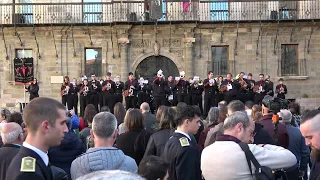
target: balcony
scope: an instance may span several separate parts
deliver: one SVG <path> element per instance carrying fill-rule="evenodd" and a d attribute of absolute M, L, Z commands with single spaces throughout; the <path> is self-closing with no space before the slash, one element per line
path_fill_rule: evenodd
<path fill-rule="evenodd" d="M 138 24 L 143 23 L 153 23 L 156 21 L 159 23 L 191 22 L 200 21 L 205 23 L 224 22 L 241 22 L 264 21 L 299 21 L 303 20 L 308 21 L 320 19 L 320 1 L 316 0 L 300 0 L 274 1 L 252 0 L 246 0 L 242 1 L 238 0 L 203 1 L 199 0 L 180 1 L 176 0 L 160 0 L 153 3 L 149 1 L 114 1 L 98 3 L 32 3 L 0 4 L 0 24 L 7 26 L 17 25 L 21 26 L 35 25 L 57 25 L 70 24 L 79 25 L 83 24 L 94 25 L 99 24 L 122 23 Z"/>

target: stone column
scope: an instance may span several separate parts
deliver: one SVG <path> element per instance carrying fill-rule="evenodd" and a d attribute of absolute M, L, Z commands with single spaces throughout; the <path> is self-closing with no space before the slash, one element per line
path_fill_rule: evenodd
<path fill-rule="evenodd" d="M 185 33 L 184 43 L 185 47 L 185 58 L 184 56 L 186 71 L 186 78 L 193 77 L 195 75 L 194 70 L 194 64 L 195 66 L 193 51 L 193 43 L 195 42 L 194 33 L 188 32 L 190 33 Z"/>
<path fill-rule="evenodd" d="M 121 80 L 126 82 L 128 74 L 130 70 L 129 71 L 128 64 L 128 47 L 129 39 L 124 37 L 120 38 L 119 37 L 118 41 L 120 48 L 121 53 L 120 54 L 120 72 Z"/>

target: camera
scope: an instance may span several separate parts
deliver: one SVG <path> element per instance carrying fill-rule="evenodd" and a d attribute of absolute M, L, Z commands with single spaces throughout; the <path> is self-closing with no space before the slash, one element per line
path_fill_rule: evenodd
<path fill-rule="evenodd" d="M 271 98 L 268 100 L 263 100 L 263 105 L 269 109 L 269 111 L 275 114 L 279 112 L 280 112 L 281 109 L 286 109 L 288 108 L 288 104 L 289 104 L 288 100 L 283 99 L 279 98 Z"/>

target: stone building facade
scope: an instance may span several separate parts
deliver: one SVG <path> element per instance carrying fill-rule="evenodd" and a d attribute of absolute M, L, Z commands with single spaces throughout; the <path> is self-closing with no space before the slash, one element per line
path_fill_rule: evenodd
<path fill-rule="evenodd" d="M 121 75 L 122 81 L 126 80 L 128 72 L 136 72 L 140 65 L 156 54 L 173 62 L 177 70 L 186 72 L 186 77 L 198 76 L 202 79 L 206 78 L 208 70 L 214 70 L 216 75 L 225 75 L 221 73 L 229 72 L 235 75 L 242 71 L 253 74 L 256 80 L 261 72 L 270 75 L 276 86 L 278 78 L 284 78 L 288 89 L 287 98 L 301 101 L 305 107 L 314 107 L 320 105 L 320 24 L 316 21 L 283 21 L 241 22 L 215 23 L 196 21 L 191 22 L 155 23 L 122 23 L 107 25 L 97 24 L 88 26 L 79 24 L 74 25 L 70 24 L 46 26 L 15 26 L 6 25 L 0 33 L 2 38 L 0 42 L 0 72 L 1 106 L 13 107 L 18 103 L 24 101 L 24 87 L 14 83 L 13 59 L 17 56 L 17 50 L 31 50 L 34 59 L 35 77 L 38 78 L 40 88 L 39 95 L 60 99 L 59 93 L 61 84 L 53 82 L 52 78 L 68 75 L 69 77 L 78 79 L 86 73 L 86 49 L 91 48 L 101 49 L 101 63 L 100 68 L 102 78 L 108 72 Z M 215 64 L 217 54 L 213 53 L 214 47 L 222 47 L 226 50 L 224 54 L 227 61 L 225 67 Z M 290 58 L 296 58 L 296 63 L 291 63 L 282 62 L 286 55 L 283 51 L 287 45 L 295 46 L 295 56 Z M 287 69 L 293 69 L 294 73 L 288 73 Z M 160 65 L 156 68 L 167 68 Z M 145 69 L 154 68 L 149 65 Z M 143 76 L 143 74 L 136 74 L 136 76 Z"/>

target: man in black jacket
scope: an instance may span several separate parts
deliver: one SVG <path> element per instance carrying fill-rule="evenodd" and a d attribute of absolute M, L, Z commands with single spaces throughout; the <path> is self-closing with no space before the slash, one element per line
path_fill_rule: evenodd
<path fill-rule="evenodd" d="M 163 157 L 166 162 L 170 164 L 169 169 L 169 180 L 179 180 L 181 179 L 186 180 L 202 180 L 202 175 L 200 167 L 200 153 L 198 149 L 196 140 L 192 134 L 196 134 L 200 126 L 200 112 L 195 109 L 191 106 L 182 106 L 177 108 L 176 121 L 177 129 L 173 135 L 168 141 L 165 146 Z"/>
<path fill-rule="evenodd" d="M 1 132 L 1 136 L 4 144 L 5 145 L 0 148 L 0 178 L 1 180 L 5 179 L 8 168 L 12 160 L 18 153 L 20 149 L 20 147 L 24 140 L 24 136 L 23 131 L 20 125 L 14 122 L 10 122 L 12 123 L 7 123 L 3 125 Z"/>
<path fill-rule="evenodd" d="M 166 105 L 166 93 L 165 91 L 167 84 L 164 78 L 163 71 L 161 70 L 159 70 L 157 74 L 157 77 L 153 80 L 154 86 L 154 97 L 156 109 L 162 105 Z"/>
<path fill-rule="evenodd" d="M 55 100 L 48 98 L 40 97 L 33 100 L 25 107 L 24 112 L 24 121 L 28 129 L 27 130 L 28 134 L 25 141 L 21 147 L 19 152 L 13 159 L 10 165 L 9 165 L 6 177 L 6 180 L 24 180 L 28 179 L 37 180 L 53 180 L 52 173 L 49 163 L 48 155 L 46 154 L 50 146 L 58 146 L 64 138 L 64 134 L 68 132 L 68 129 L 66 125 L 66 121 L 67 119 L 65 107 L 59 102 Z"/>
<path fill-rule="evenodd" d="M 217 91 L 218 93 L 218 85 L 215 79 L 213 79 L 213 72 L 211 71 L 209 71 L 208 76 L 208 78 L 204 80 L 203 85 L 205 94 L 204 95 L 204 114 L 205 118 L 207 116 L 210 109 L 210 108 L 215 106 L 215 100 L 216 96 L 215 95 Z"/>
<path fill-rule="evenodd" d="M 318 110 L 313 110 L 303 115 L 302 120 L 300 127 L 301 133 L 304 137 L 306 141 L 306 145 L 310 146 L 313 150 L 312 154 L 316 155 L 312 158 L 313 161 L 310 175 L 309 180 L 319 180 L 320 178 L 320 158 L 319 154 L 320 150 L 320 122 L 320 111 Z"/>

